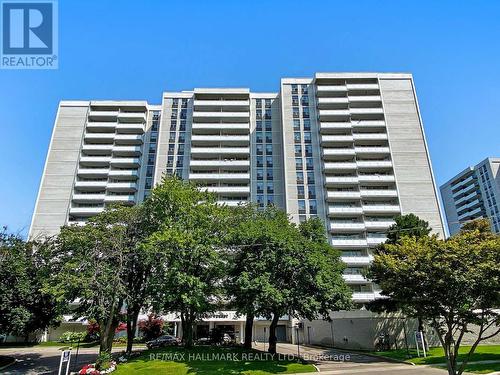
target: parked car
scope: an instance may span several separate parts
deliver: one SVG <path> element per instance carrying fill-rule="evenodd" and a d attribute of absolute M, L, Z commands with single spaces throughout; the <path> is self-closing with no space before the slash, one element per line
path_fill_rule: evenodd
<path fill-rule="evenodd" d="M 179 345 L 180 341 L 180 339 L 176 337 L 169 335 L 163 335 L 165 336 L 160 336 L 159 338 L 146 342 L 146 345 L 148 349 L 159 348 L 169 346 L 175 346 Z"/>

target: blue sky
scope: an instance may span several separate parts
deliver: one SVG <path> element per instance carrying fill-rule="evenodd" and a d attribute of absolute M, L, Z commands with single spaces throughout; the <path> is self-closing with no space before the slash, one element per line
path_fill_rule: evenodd
<path fill-rule="evenodd" d="M 500 106 L 500 2 L 494 1 L 255 1 L 77 1 L 61 0 L 59 4 L 59 69 L 54 71 L 0 70 L 0 198 L 0 225 L 8 225 L 12 231 L 26 231 L 29 226 L 42 172 L 58 102 L 63 99 L 145 99 L 152 103 L 160 103 L 162 90 L 183 90 L 206 86 L 249 87 L 255 91 L 277 91 L 280 77 L 310 76 L 317 71 L 400 71 L 413 73 L 435 174 L 439 185 L 468 165 L 476 163 L 488 156 L 500 156 L 500 123 L 497 111 Z"/>

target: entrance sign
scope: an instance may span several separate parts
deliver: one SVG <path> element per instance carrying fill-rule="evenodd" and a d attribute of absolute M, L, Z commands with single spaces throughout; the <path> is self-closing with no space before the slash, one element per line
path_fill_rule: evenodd
<path fill-rule="evenodd" d="M 66 350 L 62 351 L 61 355 L 59 368 L 58 375 L 62 375 L 62 371 L 63 363 L 66 363 L 66 366 L 65 375 L 68 375 L 69 373 L 70 366 L 71 350 Z"/>
<path fill-rule="evenodd" d="M 420 357 L 420 349 L 421 349 L 424 359 L 426 356 L 426 352 L 425 343 L 422 331 L 415 331 L 414 333 L 416 345 L 417 353 L 418 357 Z"/>

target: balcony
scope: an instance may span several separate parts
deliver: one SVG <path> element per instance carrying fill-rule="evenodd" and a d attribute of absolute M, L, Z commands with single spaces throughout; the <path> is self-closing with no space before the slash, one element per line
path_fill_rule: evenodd
<path fill-rule="evenodd" d="M 350 156 L 355 156 L 356 154 L 355 149 L 353 148 L 324 148 L 323 151 L 323 157 L 326 158 L 332 158 Z"/>
<path fill-rule="evenodd" d="M 330 215 L 349 216 L 355 215 L 360 215 L 364 212 L 363 211 L 362 207 L 355 206 L 353 207 L 333 206 L 328 206 L 328 211 Z"/>
<path fill-rule="evenodd" d="M 117 134 L 114 139 L 116 144 L 125 145 L 140 145 L 143 143 L 143 139 L 142 135 L 130 134 Z"/>
<path fill-rule="evenodd" d="M 250 160 L 233 160 L 227 159 L 225 160 L 190 160 L 190 166 L 199 169 L 223 168 L 228 169 L 248 169 L 250 165 Z"/>
<path fill-rule="evenodd" d="M 249 104 L 249 100 L 202 100 L 196 99 L 198 100 L 194 100 L 194 107 L 249 107 L 250 103 Z"/>
<path fill-rule="evenodd" d="M 321 119 L 325 119 L 339 117 L 346 117 L 350 116 L 351 113 L 350 113 L 349 109 L 321 109 L 317 112 L 319 112 L 319 118 Z"/>
<path fill-rule="evenodd" d="M 138 158 L 127 158 L 113 157 L 110 162 L 111 165 L 120 168 L 138 168 L 140 165 L 140 159 Z"/>
<path fill-rule="evenodd" d="M 387 134 L 385 133 L 354 133 L 353 136 L 354 140 L 358 141 L 371 140 L 387 140 L 388 138 Z"/>
<path fill-rule="evenodd" d="M 96 132 L 102 132 L 106 133 L 110 132 L 114 134 L 116 126 L 116 122 L 88 122 L 86 125 L 86 129 L 87 131 Z"/>
<path fill-rule="evenodd" d="M 347 97 L 321 97 L 317 98 L 318 108 L 322 109 L 325 108 L 334 107 L 337 105 L 346 105 L 350 102 L 349 101 Z"/>
<path fill-rule="evenodd" d="M 200 189 L 206 190 L 210 192 L 221 194 L 228 194 L 226 195 L 235 194 L 249 194 L 250 192 L 250 187 L 248 186 L 212 186 L 210 187 L 201 187 Z"/>
<path fill-rule="evenodd" d="M 250 128 L 248 123 L 193 123 L 192 126 L 193 131 L 199 130 L 200 131 L 224 130 L 236 131 L 243 132 L 248 132 Z"/>
<path fill-rule="evenodd" d="M 332 246 L 336 248 L 343 249 L 355 248 L 366 247 L 367 245 L 366 239 L 360 238 L 356 238 L 336 239 L 332 238 L 331 243 Z"/>
<path fill-rule="evenodd" d="M 247 111 L 240 112 L 218 111 L 193 111 L 193 119 L 197 120 L 209 119 L 207 120 L 222 119 L 227 119 L 240 122 L 249 122 L 250 113 Z"/>
<path fill-rule="evenodd" d="M 133 123 L 120 123 L 116 125 L 116 129 L 117 133 L 134 134 L 143 134 L 144 132 L 144 126 L 143 124 Z"/>
<path fill-rule="evenodd" d="M 329 131 L 342 130 L 352 129 L 351 123 L 349 122 L 320 122 L 320 129 L 322 133 L 328 133 Z"/>
<path fill-rule="evenodd" d="M 81 156 L 79 162 L 81 167 L 82 166 L 90 166 L 94 167 L 104 166 L 108 166 L 111 160 L 111 157 L 99 157 L 85 156 Z"/>
<path fill-rule="evenodd" d="M 343 143 L 348 142 L 346 143 L 351 143 L 355 140 L 354 139 L 352 135 L 321 135 L 321 140 L 322 144 L 333 143 Z"/>
<path fill-rule="evenodd" d="M 385 175 L 379 174 L 381 175 L 375 174 L 359 174 L 358 177 L 360 183 L 367 182 L 392 182 L 396 181 L 394 175 Z"/>
<path fill-rule="evenodd" d="M 363 275 L 357 274 L 344 274 L 342 275 L 345 282 L 351 284 L 360 283 L 364 284 L 369 282 Z"/>
<path fill-rule="evenodd" d="M 350 108 L 350 114 L 355 115 L 380 115 L 384 114 L 383 108 Z"/>
<path fill-rule="evenodd" d="M 482 212 L 482 207 L 477 207 L 476 209 L 469 211 L 465 212 L 457 217 L 459 218 L 457 219 L 462 220 L 466 218 L 469 218 L 474 215 L 476 215 Z"/>
<path fill-rule="evenodd" d="M 341 259 L 346 265 L 351 266 L 366 266 L 370 265 L 373 260 L 373 256 L 342 256 Z"/>
<path fill-rule="evenodd" d="M 134 204 L 135 202 L 135 196 L 133 195 L 106 195 L 105 198 L 105 202 L 108 203 L 117 203 Z"/>
<path fill-rule="evenodd" d="M 364 213 L 385 213 L 398 214 L 400 213 L 400 209 L 399 205 L 388 205 L 390 204 L 385 205 L 379 204 L 381 205 L 375 205 L 369 204 L 371 205 L 364 205 L 363 204 L 362 209 Z"/>
<path fill-rule="evenodd" d="M 189 179 L 193 181 L 208 181 L 213 180 L 215 181 L 220 180 L 243 181 L 247 181 L 251 178 L 249 173 L 189 173 Z"/>
<path fill-rule="evenodd" d="M 355 232 L 364 231 L 365 229 L 365 224 L 361 222 L 339 222 L 331 221 L 330 224 L 330 231 L 333 232 Z"/>
<path fill-rule="evenodd" d="M 349 95 L 349 102 L 355 103 L 360 102 L 364 103 L 365 102 L 381 102 L 381 96 L 379 95 Z"/>
<path fill-rule="evenodd" d="M 382 120 L 352 120 L 351 124 L 353 128 L 385 128 L 385 122 Z"/>
<path fill-rule="evenodd" d="M 325 162 L 324 164 L 324 168 L 322 168 L 326 171 L 339 170 L 356 170 L 358 165 L 354 162 Z"/>
<path fill-rule="evenodd" d="M 139 174 L 138 170 L 129 170 L 123 169 L 125 170 L 116 169 L 114 169 L 109 171 L 109 176 L 116 179 L 125 180 L 135 180 L 139 178 Z"/>
<path fill-rule="evenodd" d="M 250 151 L 249 147 L 191 147 L 191 155 L 248 155 Z"/>
<path fill-rule="evenodd" d="M 107 181 L 105 180 L 101 181 L 76 181 L 74 187 L 77 189 L 84 191 L 97 191 L 106 189 Z"/>
<path fill-rule="evenodd" d="M 376 83 L 347 83 L 346 87 L 347 87 L 348 90 L 378 90 L 379 88 L 378 84 Z"/>
<path fill-rule="evenodd" d="M 217 200 L 217 204 L 221 205 L 232 206 L 232 207 L 247 203 L 248 201 L 230 200 Z"/>
<path fill-rule="evenodd" d="M 358 181 L 358 177 L 336 177 L 326 176 L 325 179 L 325 185 L 334 185 L 345 184 L 347 185 L 356 184 L 360 181 Z"/>
<path fill-rule="evenodd" d="M 86 142 L 97 143 L 102 143 L 104 144 L 109 143 L 113 143 L 114 141 L 115 134 L 113 133 L 91 133 L 87 132 L 84 134 L 84 138 Z"/>
<path fill-rule="evenodd" d="M 380 294 L 380 292 L 353 292 L 352 295 L 352 300 L 357 303 L 366 303 L 372 301 L 376 299 L 383 298 Z"/>
<path fill-rule="evenodd" d="M 362 199 L 363 198 L 378 198 L 397 197 L 398 195 L 397 190 L 393 189 L 361 189 L 360 191 Z"/>
<path fill-rule="evenodd" d="M 250 135 L 191 135 L 191 141 L 193 145 L 198 144 L 213 144 L 228 143 L 233 144 L 248 145 L 250 141 Z"/>
<path fill-rule="evenodd" d="M 347 87 L 344 85 L 318 85 L 316 88 L 316 93 L 318 97 L 331 96 L 332 94 L 336 94 L 342 92 L 347 92 Z"/>
<path fill-rule="evenodd" d="M 477 191 L 473 191 L 473 192 L 455 201 L 455 205 L 459 205 L 461 203 L 465 201 L 467 201 L 474 198 L 479 196 L 479 193 Z"/>
<path fill-rule="evenodd" d="M 112 149 L 113 155 L 120 156 L 139 156 L 142 154 L 141 147 L 139 146 L 114 146 Z"/>
<path fill-rule="evenodd" d="M 392 168 L 392 161 L 388 160 L 382 160 L 372 161 L 364 160 L 362 161 L 358 160 L 357 162 L 356 160 L 357 167 L 361 169 L 370 168 Z"/>
<path fill-rule="evenodd" d="M 88 112 L 88 118 L 93 120 L 102 121 L 107 121 L 116 120 L 118 116 L 118 110 L 100 111 L 98 111 L 92 110 Z"/>
<path fill-rule="evenodd" d="M 469 185 L 463 186 L 458 190 L 454 193 L 452 194 L 453 198 L 455 198 L 461 195 L 463 195 L 467 194 L 472 190 L 477 188 L 476 184 L 474 183 L 470 183 Z"/>
<path fill-rule="evenodd" d="M 390 154 L 390 152 L 389 147 L 369 147 L 357 146 L 355 147 L 354 147 L 356 154 L 378 155 L 386 155 Z"/>
<path fill-rule="evenodd" d="M 72 199 L 73 202 L 80 203 L 100 203 L 104 202 L 105 195 L 104 193 L 100 194 L 81 194 L 75 193 L 77 194 L 73 194 Z"/>
<path fill-rule="evenodd" d="M 137 191 L 137 184 L 134 182 L 108 182 L 107 185 L 107 190 L 117 192 L 133 192 Z"/>
<path fill-rule="evenodd" d="M 367 230 L 386 230 L 395 223 L 394 222 L 393 220 L 365 220 L 365 226 Z"/>
<path fill-rule="evenodd" d="M 113 145 L 109 144 L 101 144 L 97 145 L 91 144 L 85 144 L 83 145 L 82 146 L 82 152 L 87 155 L 110 155 L 113 148 Z"/>
<path fill-rule="evenodd" d="M 78 168 L 77 173 L 78 176 L 81 176 L 89 178 L 94 178 L 107 177 L 109 170 L 108 168 Z"/>
<path fill-rule="evenodd" d="M 327 200 L 330 201 L 334 200 L 355 199 L 360 199 L 361 197 L 360 192 L 358 191 L 327 191 Z"/>
<path fill-rule="evenodd" d="M 382 243 L 386 242 L 387 238 L 385 235 L 376 236 L 370 235 L 368 235 L 366 239 L 367 241 L 368 246 L 376 246 Z"/>
<path fill-rule="evenodd" d="M 118 118 L 119 122 L 124 123 L 144 123 L 146 120 L 146 114 L 142 112 L 121 112 L 118 114 Z"/>
<path fill-rule="evenodd" d="M 104 209 L 103 205 L 98 207 L 71 207 L 69 211 L 70 214 L 73 215 L 83 217 L 87 217 L 94 216 L 98 214 L 104 210 Z"/>

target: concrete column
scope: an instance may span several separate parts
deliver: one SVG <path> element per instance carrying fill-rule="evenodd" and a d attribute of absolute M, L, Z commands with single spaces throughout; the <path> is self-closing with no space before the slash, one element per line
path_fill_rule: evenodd
<path fill-rule="evenodd" d="M 182 326 L 181 322 L 176 323 L 178 324 L 178 337 L 182 339 L 183 335 Z"/>
<path fill-rule="evenodd" d="M 244 341 L 244 336 L 245 322 L 241 321 L 240 324 L 240 343 L 243 343 Z"/>
<path fill-rule="evenodd" d="M 174 322 L 174 336 L 177 337 L 177 322 Z"/>

